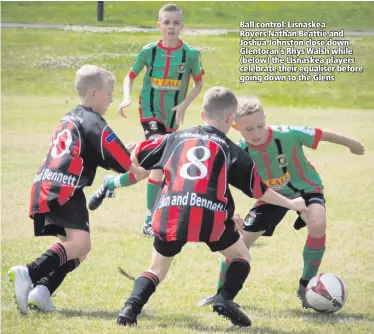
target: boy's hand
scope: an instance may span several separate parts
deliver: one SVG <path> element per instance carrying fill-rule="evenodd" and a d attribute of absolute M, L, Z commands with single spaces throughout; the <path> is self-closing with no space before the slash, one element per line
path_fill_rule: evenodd
<path fill-rule="evenodd" d="M 232 219 L 234 220 L 236 229 L 241 233 L 243 230 L 243 220 L 238 213 L 235 213 Z"/>
<path fill-rule="evenodd" d="M 132 142 L 125 145 L 126 149 L 130 152 L 128 153 L 132 153 L 132 152 L 135 148 L 137 144 L 136 142 Z"/>
<path fill-rule="evenodd" d="M 363 155 L 365 150 L 364 147 L 361 142 L 358 141 L 351 138 L 347 146 L 349 147 L 350 151 L 354 154 L 359 155 Z"/>
<path fill-rule="evenodd" d="M 119 106 L 117 110 L 117 115 L 119 115 L 124 118 L 126 118 L 128 117 L 124 114 L 123 109 L 129 107 L 131 105 L 131 101 L 129 100 L 123 100 Z"/>
<path fill-rule="evenodd" d="M 186 107 L 186 106 L 182 103 L 178 105 L 171 109 L 172 111 L 176 111 L 176 124 L 181 125 L 183 124 L 185 115 Z"/>
<path fill-rule="evenodd" d="M 143 168 L 142 167 L 133 165 L 131 172 L 135 175 L 135 179 L 138 181 L 142 180 L 148 177 L 150 173 L 150 171 L 148 171 Z"/>
<path fill-rule="evenodd" d="M 292 199 L 291 202 L 292 202 L 291 204 L 292 210 L 297 211 L 301 213 L 304 212 L 306 213 L 308 210 L 308 209 L 303 198 L 301 197 L 297 197 L 299 198 Z"/>

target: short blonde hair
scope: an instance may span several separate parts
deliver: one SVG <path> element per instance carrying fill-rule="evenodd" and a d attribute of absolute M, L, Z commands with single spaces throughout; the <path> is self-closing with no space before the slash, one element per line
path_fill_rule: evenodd
<path fill-rule="evenodd" d="M 202 108 L 207 119 L 212 120 L 219 120 L 223 119 L 227 116 L 234 112 L 236 112 L 238 103 L 237 99 L 234 93 L 230 90 L 224 87 L 213 87 L 208 89 L 204 95 Z"/>
<path fill-rule="evenodd" d="M 86 96 L 88 89 L 91 88 L 101 89 L 105 86 L 111 84 L 115 84 L 116 80 L 115 76 L 111 72 L 97 66 L 88 64 L 82 66 L 76 73 L 75 86 L 80 97 Z"/>
<path fill-rule="evenodd" d="M 239 97 L 238 99 L 238 103 L 237 118 L 249 115 L 251 115 L 256 112 L 263 112 L 263 108 L 259 99 L 255 96 L 247 96 L 243 97 Z"/>
<path fill-rule="evenodd" d="M 164 12 L 180 12 L 183 17 L 183 13 L 180 7 L 179 7 L 175 4 L 167 4 L 163 6 L 159 11 L 158 19 L 160 20 L 161 16 Z"/>

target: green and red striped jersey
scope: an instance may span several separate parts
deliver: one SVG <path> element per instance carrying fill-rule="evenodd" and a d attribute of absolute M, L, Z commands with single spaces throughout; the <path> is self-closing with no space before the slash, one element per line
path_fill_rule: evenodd
<path fill-rule="evenodd" d="M 88 107 L 78 105 L 75 109 L 66 114 L 62 119 L 52 137 L 47 154 L 34 178 L 31 193 L 29 216 L 33 218 L 34 214 L 49 212 L 54 205 L 63 205 L 73 196 L 75 192 L 82 191 L 85 186 L 91 186 L 98 166 L 116 171 L 124 174 L 131 166 L 130 154 L 118 137 L 108 125 L 103 117 Z"/>
<path fill-rule="evenodd" d="M 322 135 L 322 130 L 315 128 L 296 126 L 270 126 L 268 129 L 268 139 L 262 146 L 253 146 L 249 144 L 242 138 L 238 145 L 247 152 L 256 164 L 258 173 L 265 183 L 275 191 L 287 197 L 294 197 L 300 195 L 300 193 L 319 192 L 323 192 L 323 187 L 321 178 L 315 169 L 310 163 L 306 157 L 303 150 L 303 146 L 314 149 L 316 149 Z"/>
<path fill-rule="evenodd" d="M 162 45 L 161 41 L 157 41 L 144 46 L 138 55 L 128 76 L 133 80 L 146 66 L 146 71 L 144 77 L 139 101 L 141 122 L 146 122 L 156 120 L 164 124 L 165 128 L 169 132 L 174 130 L 178 127 L 175 123 L 175 118 L 174 113 L 171 109 L 182 102 L 186 96 L 189 84 L 190 77 L 192 76 L 195 82 L 201 81 L 204 73 L 200 59 L 200 54 L 198 50 L 181 41 L 177 47 L 173 48 L 168 48 Z"/>
<path fill-rule="evenodd" d="M 255 165 L 250 157 L 219 130 L 211 126 L 202 126 L 188 129 L 163 136 L 153 140 L 143 141 L 133 152 L 144 169 L 162 169 L 165 177 L 162 187 L 155 202 L 152 217 L 152 226 L 155 234 L 163 240 L 171 241 L 176 240 L 195 242 L 211 242 L 219 240 L 226 227 L 225 221 L 233 217 L 235 206 L 230 190 L 229 184 L 239 189 L 249 197 L 260 198 L 268 188 L 257 174 Z"/>

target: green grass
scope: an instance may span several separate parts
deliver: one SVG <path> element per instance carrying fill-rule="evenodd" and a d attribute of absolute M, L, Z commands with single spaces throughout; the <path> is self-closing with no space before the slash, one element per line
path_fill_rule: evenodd
<path fill-rule="evenodd" d="M 374 4 L 370 2 L 258 2 L 190 2 L 182 1 L 177 4 L 183 9 L 185 16 L 185 23 L 187 27 L 196 28 L 224 28 L 237 29 L 239 21 L 254 19 L 259 22 L 287 20 L 306 21 L 314 20 L 327 23 L 329 28 L 341 28 L 353 30 L 374 30 L 373 18 L 374 10 Z M 128 1 L 120 2 L 104 1 L 104 22 L 100 23 L 96 22 L 96 12 L 97 2 L 27 2 L 2 2 L 2 22 L 41 23 L 92 25 L 126 26 L 139 26 L 154 27 L 157 21 L 158 9 L 167 2 Z"/>
<path fill-rule="evenodd" d="M 106 67 L 115 73 L 117 79 L 121 82 L 133 63 L 135 56 L 142 46 L 159 38 L 158 34 L 134 33 L 95 33 L 69 32 L 58 30 L 2 29 L 2 93 L 9 95 L 27 94 L 59 96 L 63 102 L 74 96 L 73 74 L 82 64 L 91 63 Z M 238 37 L 233 34 L 226 36 L 183 36 L 184 41 L 203 49 L 202 61 L 206 72 L 204 80 L 207 87 L 214 85 L 227 85 L 239 95 L 257 94 L 265 105 L 325 108 L 349 108 L 374 109 L 374 101 L 371 87 L 374 87 L 374 64 L 371 57 L 374 52 L 374 37 L 353 37 L 349 39 L 356 59 L 356 65 L 365 66 L 364 73 L 337 73 L 335 82 L 266 82 L 260 83 L 254 82 L 239 84 L 239 56 Z M 141 82 L 141 77 L 136 81 L 134 97 L 137 95 Z M 121 84 L 116 85 L 116 94 L 121 95 Z"/>
<path fill-rule="evenodd" d="M 117 197 L 104 203 L 103 207 L 91 214 L 93 248 L 88 258 L 74 273 L 70 274 L 57 292 L 55 302 L 61 312 L 51 315 L 40 315 L 33 312 L 27 317 L 21 317 L 13 304 L 11 287 L 5 272 L 14 264 L 23 264 L 33 260 L 53 242 L 54 238 L 32 238 L 32 222 L 27 216 L 31 181 L 47 149 L 50 136 L 62 114 L 75 105 L 76 99 L 65 102 L 60 97 L 3 95 L 2 102 L 2 258 L 1 268 L 2 288 L 2 333 L 59 333 L 62 328 L 69 333 L 123 333 L 124 329 L 115 327 L 116 315 L 132 288 L 132 282 L 119 275 L 117 267 L 122 266 L 136 277 L 149 266 L 152 242 L 140 235 L 145 209 L 145 182 L 117 192 Z M 295 293 L 302 265 L 302 250 L 305 240 L 305 231 L 294 232 L 292 226 L 295 215 L 290 213 L 272 238 L 262 238 L 252 250 L 252 272 L 237 300 L 253 321 L 252 333 L 372 333 L 374 329 L 374 273 L 372 265 L 374 260 L 372 219 L 374 212 L 371 195 L 374 190 L 374 172 L 372 165 L 374 158 L 374 142 L 372 134 L 372 114 L 362 110 L 328 110 L 284 108 L 267 108 L 269 122 L 274 123 L 305 124 L 327 128 L 358 138 L 364 142 L 367 150 L 364 156 L 353 156 L 346 149 L 326 143 L 321 144 L 317 152 L 307 150 L 308 156 L 324 178 L 328 210 L 327 250 L 320 272 L 336 272 L 342 277 L 349 289 L 348 300 L 342 311 L 333 315 L 323 315 L 301 309 Z M 160 285 L 139 319 L 138 333 L 200 333 L 207 332 L 222 333 L 234 331 L 229 323 L 213 314 L 209 308 L 200 309 L 195 306 L 196 301 L 214 291 L 219 267 L 220 255 L 211 253 L 205 245 L 189 244 L 173 263 L 169 277 Z M 142 133 L 134 107 L 127 121 L 118 121 L 115 116 L 115 104 L 108 111 L 108 121 L 124 141 L 142 139 Z M 243 216 L 253 202 L 234 190 L 238 211 Z M 199 110 L 196 102 L 188 112 L 186 127 L 199 123 Z M 93 187 L 85 190 L 90 196 L 106 172 L 100 169 Z M 236 131 L 229 134 L 233 139 L 238 139 Z"/>
<path fill-rule="evenodd" d="M 115 101 L 107 113 L 108 122 L 125 142 L 143 139 L 143 131 L 139 125 L 136 101 L 141 80 L 137 79 L 128 121 L 115 118 L 115 109 L 121 98 L 121 82 L 141 46 L 158 38 L 158 34 L 100 34 L 26 29 L 2 29 L 1 157 L 2 161 L 1 236 L 1 333 L 122 333 L 126 330 L 115 326 L 117 313 L 132 289 L 132 283 L 119 275 L 117 267 L 121 266 L 136 277 L 149 266 L 152 242 L 140 236 L 145 210 L 145 182 L 118 191 L 115 199 L 106 201 L 103 207 L 91 214 L 92 240 L 93 248 L 86 261 L 74 272 L 69 275 L 57 292 L 55 303 L 61 312 L 47 315 L 32 313 L 27 317 L 21 317 L 15 307 L 6 273 L 11 266 L 31 262 L 51 245 L 53 238 L 33 238 L 32 221 L 27 217 L 31 182 L 48 147 L 50 137 L 62 115 L 77 104 L 73 84 L 75 70 L 85 63 L 93 63 L 110 68 L 118 78 Z M 232 34 L 227 36 L 184 37 L 185 41 L 203 49 L 203 63 L 206 71 L 204 92 L 211 85 L 226 85 L 239 95 L 258 94 L 265 106 L 270 123 L 319 126 L 360 139 L 366 146 L 365 156 L 353 156 L 344 148 L 323 142 L 317 151 L 307 151 L 307 155 L 324 179 L 328 211 L 327 248 L 320 272 L 335 272 L 345 281 L 349 290 L 347 303 L 340 312 L 332 315 L 323 315 L 301 309 L 295 293 L 302 266 L 302 250 L 306 236 L 305 230 L 296 232 L 292 227 L 295 215 L 289 213 L 273 238 L 261 238 L 252 251 L 252 272 L 237 300 L 253 321 L 252 333 L 308 334 L 313 333 L 374 333 L 374 251 L 373 246 L 374 140 L 372 127 L 374 104 L 372 91 L 374 72 L 373 60 L 374 38 L 350 38 L 357 63 L 365 67 L 365 73 L 340 75 L 334 83 L 238 83 L 238 37 Z M 240 331 L 212 313 L 210 308 L 199 309 L 195 305 L 196 301 L 214 292 L 219 268 L 220 255 L 210 253 L 205 245 L 189 244 L 176 259 L 165 282 L 160 285 L 139 319 L 138 333 L 223 333 Z M 370 3 L 272 3 L 239 3 L 236 23 L 248 8 L 258 20 L 269 14 L 279 17 L 299 12 L 299 18 L 312 19 L 317 10 L 336 24 L 343 22 L 348 29 L 369 29 Z M 6 3 L 2 4 L 3 22 L 45 22 L 70 23 L 94 24 L 96 3 L 65 3 L 62 7 L 55 3 Z M 185 128 L 199 123 L 200 96 L 187 112 Z M 238 212 L 243 216 L 253 202 L 234 190 Z M 144 3 L 135 7 L 128 3 L 105 2 L 107 17 L 114 6 L 123 6 L 131 20 L 131 10 L 138 10 Z M 209 22 L 210 27 L 228 27 L 233 20 L 204 20 L 196 16 L 195 22 Z M 205 5 L 228 9 L 223 15 L 233 15 L 233 3 L 212 3 Z M 125 16 L 113 9 L 113 21 L 105 21 L 107 25 L 122 24 Z M 93 187 L 85 189 L 88 197 L 100 183 L 105 171 L 99 170 Z M 159 4 L 147 3 L 149 23 Z M 35 13 L 36 7 L 45 19 L 40 21 Z M 335 10 L 323 13 L 325 6 L 334 6 Z M 237 141 L 238 133 L 234 131 L 228 135 Z M 191 2 L 189 10 L 203 5 Z M 47 11 L 51 6 L 59 6 L 59 10 Z M 344 10 L 348 17 L 337 19 Z M 288 10 L 278 11 L 281 6 L 288 6 Z M 361 11 L 353 11 L 352 7 L 365 8 Z M 87 6 L 93 6 L 91 13 L 86 10 Z M 146 24 L 141 21 L 127 24 Z M 255 4 L 259 11 L 253 12 Z"/>

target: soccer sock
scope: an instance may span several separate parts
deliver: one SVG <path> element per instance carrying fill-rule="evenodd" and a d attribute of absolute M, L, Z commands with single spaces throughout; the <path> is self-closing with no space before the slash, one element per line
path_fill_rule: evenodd
<path fill-rule="evenodd" d="M 113 191 L 117 188 L 121 187 L 125 187 L 130 186 L 138 182 L 137 181 L 135 178 L 135 175 L 132 173 L 125 173 L 118 176 L 114 177 L 108 181 L 108 189 L 109 191 Z"/>
<path fill-rule="evenodd" d="M 237 258 L 237 259 L 232 260 L 229 266 L 227 271 L 225 280 L 221 288 L 218 289 L 217 294 L 220 294 L 224 299 L 233 300 L 241 289 L 250 272 L 250 264 L 246 261 L 242 259 Z"/>
<path fill-rule="evenodd" d="M 153 180 L 150 178 L 148 178 L 147 189 L 147 199 L 146 203 L 147 207 L 147 216 L 144 224 L 147 225 L 151 224 L 152 211 L 159 191 L 161 186 L 162 182 L 158 182 Z"/>
<path fill-rule="evenodd" d="M 322 237 L 318 238 L 314 238 L 308 235 L 304 248 L 303 252 L 304 266 L 302 276 L 300 282 L 302 284 L 310 281 L 310 279 L 314 277 L 317 273 L 322 259 L 326 248 L 325 246 L 326 240 L 326 234 Z"/>
<path fill-rule="evenodd" d="M 48 250 L 33 262 L 27 265 L 28 271 L 29 271 L 29 275 L 33 283 L 37 282 L 42 278 L 50 274 L 54 270 L 63 265 L 67 262 L 67 257 L 65 249 L 63 245 L 59 243 L 56 243 Z"/>
<path fill-rule="evenodd" d="M 60 266 L 47 276 L 39 280 L 35 285 L 44 285 L 49 291 L 51 295 L 61 284 L 65 278 L 68 273 L 73 271 L 74 270 L 79 266 L 80 262 L 79 258 L 67 261 L 64 265 Z"/>
<path fill-rule="evenodd" d="M 130 296 L 125 303 L 125 306 L 131 305 L 133 309 L 136 314 L 140 314 L 142 307 L 146 304 L 150 297 L 155 291 L 159 283 L 159 278 L 154 273 L 146 271 L 139 277 L 135 280 L 135 284 L 132 292 Z"/>
<path fill-rule="evenodd" d="M 227 259 L 222 259 L 220 269 L 219 277 L 218 282 L 217 289 L 221 288 L 225 280 L 226 273 L 230 263 L 228 259 L 226 258 Z"/>

